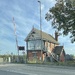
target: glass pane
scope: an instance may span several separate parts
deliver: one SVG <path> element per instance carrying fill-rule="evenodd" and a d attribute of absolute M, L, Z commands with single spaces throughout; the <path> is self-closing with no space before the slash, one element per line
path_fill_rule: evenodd
<path fill-rule="evenodd" d="M 41 49 L 41 41 L 40 40 L 36 40 L 35 49 L 38 50 L 36 49 Z"/>
<path fill-rule="evenodd" d="M 44 42 L 43 41 L 41 42 L 41 40 L 36 40 L 35 48 L 36 50 L 39 50 L 44 48 Z M 42 46 L 41 46 L 42 45 Z M 41 48 L 42 47 L 42 48 Z"/>
<path fill-rule="evenodd" d="M 43 41 L 41 42 L 41 40 L 32 40 L 34 41 L 29 41 L 28 44 L 28 50 L 41 50 L 41 45 L 42 43 L 42 49 L 44 49 L 44 42 Z"/>
<path fill-rule="evenodd" d="M 28 50 L 34 50 L 34 41 L 29 41 L 28 44 Z"/>

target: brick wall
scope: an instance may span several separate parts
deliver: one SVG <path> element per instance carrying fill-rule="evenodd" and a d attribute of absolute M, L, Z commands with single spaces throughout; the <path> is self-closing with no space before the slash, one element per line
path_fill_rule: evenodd
<path fill-rule="evenodd" d="M 65 61 L 65 57 L 63 51 L 60 55 L 60 61 L 63 62 Z"/>
<path fill-rule="evenodd" d="M 33 51 L 28 51 L 28 59 L 30 60 L 34 60 L 32 59 L 37 58 L 39 61 L 41 56 L 41 51 L 39 50 L 34 51 L 36 50 L 31 50 Z M 36 55 L 36 57 L 33 56 Z"/>
<path fill-rule="evenodd" d="M 36 53 L 36 58 L 39 60 L 43 59 L 44 61 L 45 55 L 42 53 L 42 56 L 41 56 L 41 50 L 28 50 L 28 58 L 29 60 L 33 60 L 35 57 L 34 56 L 35 55 L 34 53 Z M 48 54 L 50 56 L 50 52 L 52 52 L 53 49 L 54 49 L 55 46 L 58 46 L 57 45 L 49 42 L 45 42 L 45 46 L 47 49 L 48 50 L 49 54 Z M 41 58 L 42 57 L 42 58 Z"/>
<path fill-rule="evenodd" d="M 52 50 L 53 50 L 56 45 L 57 47 L 57 45 L 49 42 L 45 42 L 45 47 L 50 51 L 48 52 L 52 52 Z"/>

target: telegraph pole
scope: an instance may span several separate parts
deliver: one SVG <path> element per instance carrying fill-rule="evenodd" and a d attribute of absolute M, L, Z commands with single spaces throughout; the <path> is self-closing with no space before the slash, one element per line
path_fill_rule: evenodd
<path fill-rule="evenodd" d="M 16 41 L 16 45 L 18 53 L 18 63 L 19 61 L 19 52 L 18 43 L 16 31 L 16 27 L 14 19 L 14 18 L 13 16 L 13 20 L 14 30 L 15 39 Z"/>
<path fill-rule="evenodd" d="M 40 5 L 40 35 L 41 39 L 40 37 L 41 43 L 41 61 L 42 59 L 42 29 L 41 18 L 41 1 L 38 1 L 38 2 Z"/>

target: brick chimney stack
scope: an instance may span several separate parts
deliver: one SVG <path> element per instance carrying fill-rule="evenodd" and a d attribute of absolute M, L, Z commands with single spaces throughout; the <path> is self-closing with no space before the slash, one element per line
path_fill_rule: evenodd
<path fill-rule="evenodd" d="M 57 31 L 55 31 L 55 40 L 58 41 L 58 36 L 59 36 Z"/>

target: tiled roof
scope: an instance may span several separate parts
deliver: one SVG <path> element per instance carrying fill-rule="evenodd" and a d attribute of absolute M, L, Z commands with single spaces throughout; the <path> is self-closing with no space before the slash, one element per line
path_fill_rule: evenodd
<path fill-rule="evenodd" d="M 55 54 L 60 55 L 61 52 L 63 51 L 65 55 L 65 52 L 63 48 L 63 46 L 56 46 L 53 51 Z"/>
<path fill-rule="evenodd" d="M 59 44 L 58 41 L 56 41 L 54 37 L 49 34 L 46 33 L 42 31 L 42 40 L 46 40 L 53 43 L 58 44 Z M 39 36 L 40 34 L 40 30 L 39 30 L 35 28 L 33 29 L 32 30 L 29 34 L 31 34 L 32 31 L 33 33 L 33 31 L 37 33 Z M 28 36 L 26 39 L 27 41 Z"/>

